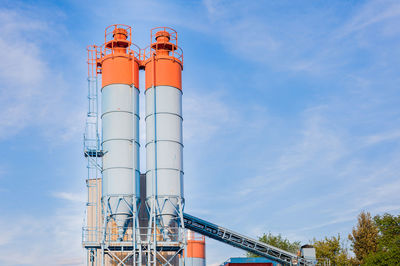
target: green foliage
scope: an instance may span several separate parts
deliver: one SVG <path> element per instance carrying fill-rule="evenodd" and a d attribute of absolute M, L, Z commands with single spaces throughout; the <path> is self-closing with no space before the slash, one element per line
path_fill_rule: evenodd
<path fill-rule="evenodd" d="M 263 234 L 263 236 L 259 238 L 259 242 L 260 241 L 273 246 L 287 251 L 296 254 L 297 252 L 300 248 L 300 243 L 299 241 L 291 242 L 287 239 L 283 238 L 280 234 L 276 236 L 275 236 L 270 233 L 266 234 Z M 258 257 L 258 256 L 252 253 L 248 253 L 246 257 Z"/>
<path fill-rule="evenodd" d="M 351 265 L 351 261 L 348 256 L 348 252 L 341 238 L 339 234 L 337 237 L 334 236 L 330 238 L 326 237 L 322 240 L 318 240 L 314 239 L 312 245 L 315 246 L 317 259 L 324 260 L 329 260 L 331 265 Z"/>
<path fill-rule="evenodd" d="M 312 244 L 316 250 L 316 255 L 320 262 L 329 261 L 330 265 L 385 265 L 389 266 L 400 265 L 400 214 L 396 216 L 388 214 L 387 213 L 381 216 L 377 215 L 372 219 L 370 213 L 366 212 L 361 212 L 358 217 L 358 222 L 348 237 L 350 241 L 352 250 L 356 256 L 355 258 L 350 258 L 345 244 L 341 239 L 340 235 L 320 240 L 313 239 Z M 281 235 L 275 236 L 270 233 L 262 236 L 258 239 L 265 243 L 296 254 L 300 247 L 300 242 L 291 242 L 287 239 L 283 239 Z M 248 252 L 247 257 L 255 257 L 257 256 Z"/>
<path fill-rule="evenodd" d="M 378 215 L 374 217 L 374 221 L 377 227 L 379 232 L 378 237 L 378 241 L 377 252 L 369 254 L 369 256 L 365 258 L 365 265 L 400 265 L 400 215 L 396 216 L 398 217 L 389 214 L 385 214 L 381 216 Z"/>
<path fill-rule="evenodd" d="M 359 264 L 363 264 L 366 257 L 370 254 L 376 252 L 377 248 L 378 236 L 378 229 L 369 212 L 361 212 L 358 217 L 358 223 L 356 227 L 352 229 L 352 233 L 347 237 L 351 242 L 351 247 L 353 251 L 356 256 L 356 260 Z"/>

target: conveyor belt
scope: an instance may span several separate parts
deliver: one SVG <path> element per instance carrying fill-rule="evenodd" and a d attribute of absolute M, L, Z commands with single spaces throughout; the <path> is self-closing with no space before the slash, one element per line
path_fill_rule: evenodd
<path fill-rule="evenodd" d="M 237 233 L 228 229 L 219 226 L 185 213 L 183 214 L 185 227 L 191 230 L 206 236 L 244 250 L 286 265 L 315 265 L 315 261 L 308 261 L 294 254 L 253 239 Z"/>

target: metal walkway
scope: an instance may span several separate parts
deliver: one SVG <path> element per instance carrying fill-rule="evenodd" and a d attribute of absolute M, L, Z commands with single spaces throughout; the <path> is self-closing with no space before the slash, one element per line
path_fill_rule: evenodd
<path fill-rule="evenodd" d="M 245 236 L 237 233 L 228 229 L 224 228 L 188 214 L 184 213 L 183 215 L 184 219 L 185 227 L 191 230 L 201 234 L 219 241 L 244 250 L 286 265 L 315 265 L 317 261 L 309 261 L 299 257 L 296 255 L 291 253 Z"/>

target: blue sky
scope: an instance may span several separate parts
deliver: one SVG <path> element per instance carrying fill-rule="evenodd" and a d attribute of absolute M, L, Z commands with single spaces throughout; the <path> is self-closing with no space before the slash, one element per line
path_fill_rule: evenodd
<path fill-rule="evenodd" d="M 134 42 L 143 48 L 148 45 L 150 28 L 169 25 L 177 30 L 185 58 L 183 75 L 184 155 L 186 212 L 254 237 L 269 232 L 306 243 L 311 239 L 340 234 L 345 238 L 355 223 L 357 214 L 363 209 L 375 214 L 400 212 L 400 94 L 399 90 L 400 40 L 400 2 L 394 1 L 210 1 L 2 1 L 0 7 L 0 212 L 0 265 L 82 265 L 81 235 L 85 196 L 85 161 L 82 155 L 82 139 L 86 106 L 86 45 L 102 43 L 105 27 L 116 22 L 133 26 Z M 232 256 L 242 256 L 244 252 L 207 239 L 207 265 L 217 265 Z M 142 113 L 144 100 L 141 93 Z"/>

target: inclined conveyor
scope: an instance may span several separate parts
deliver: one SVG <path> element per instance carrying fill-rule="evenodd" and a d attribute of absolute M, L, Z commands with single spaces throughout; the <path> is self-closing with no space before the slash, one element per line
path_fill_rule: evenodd
<path fill-rule="evenodd" d="M 255 254 L 286 265 L 316 265 L 316 260 L 308 260 L 297 256 L 297 255 L 253 239 L 217 225 L 185 213 L 183 215 L 186 228 L 216 240 L 230 245 Z"/>

